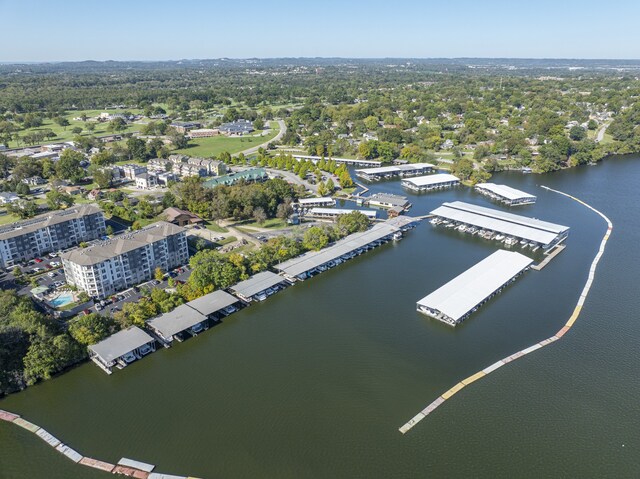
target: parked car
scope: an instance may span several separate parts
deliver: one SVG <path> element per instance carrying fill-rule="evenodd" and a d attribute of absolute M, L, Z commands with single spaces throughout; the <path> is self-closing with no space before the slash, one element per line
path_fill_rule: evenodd
<path fill-rule="evenodd" d="M 37 263 L 39 263 L 43 262 L 43 259 L 39 258 L 35 258 L 34 261 Z"/>
<path fill-rule="evenodd" d="M 51 278 L 52 278 L 58 275 L 57 274 L 57 273 L 52 271 L 52 272 L 47 273 L 47 275 Z"/>
<path fill-rule="evenodd" d="M 51 258 L 54 258 L 58 256 L 58 254 L 54 252 L 50 252 L 48 256 Z"/>

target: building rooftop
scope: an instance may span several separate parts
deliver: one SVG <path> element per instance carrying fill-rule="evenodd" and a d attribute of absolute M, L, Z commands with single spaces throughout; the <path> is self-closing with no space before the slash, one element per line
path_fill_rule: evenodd
<path fill-rule="evenodd" d="M 475 307 L 515 276 L 529 266 L 533 260 L 517 252 L 512 252 L 504 250 L 498 250 L 466 271 L 453 279 L 432 293 L 419 300 L 417 304 L 440 312 L 457 322 L 467 314 Z"/>
<path fill-rule="evenodd" d="M 171 311 L 147 321 L 148 325 L 159 333 L 165 338 L 168 339 L 172 336 L 196 325 L 206 320 L 207 316 L 192 308 L 186 304 L 183 304 Z"/>
<path fill-rule="evenodd" d="M 203 183 L 203 186 L 212 188 L 221 184 L 230 185 L 242 180 L 252 181 L 261 180 L 267 178 L 266 170 L 262 168 L 253 168 L 251 169 L 240 172 L 233 173 L 208 180 Z"/>
<path fill-rule="evenodd" d="M 90 350 L 101 358 L 107 363 L 111 362 L 132 351 L 148 343 L 154 341 L 153 337 L 141 329 L 135 326 L 132 326 L 127 329 L 118 332 L 98 343 L 94 345 L 88 346 Z"/>
<path fill-rule="evenodd" d="M 126 233 L 105 241 L 98 242 L 92 246 L 85 248 L 76 248 L 61 255 L 62 259 L 70 261 L 77 264 L 88 266 L 94 265 L 117 256 L 134 250 L 160 240 L 180 233 L 185 231 L 184 228 L 175 225 L 164 221 L 159 221 L 136 231 Z"/>
<path fill-rule="evenodd" d="M 0 240 L 8 239 L 30 233 L 49 226 L 97 213 L 103 212 L 96 204 L 87 204 L 65 209 L 60 211 L 50 212 L 36 216 L 30 219 L 17 222 L 0 228 Z"/>
<path fill-rule="evenodd" d="M 506 185 L 490 183 L 479 183 L 474 186 L 478 189 L 486 190 L 508 200 L 530 199 L 535 200 L 536 198 L 535 196 L 527 193 L 520 190 L 515 189 Z"/>
<path fill-rule="evenodd" d="M 264 271 L 253 276 L 247 280 L 241 282 L 229 288 L 232 292 L 245 298 L 249 298 L 267 289 L 283 282 L 284 278 L 270 271 Z"/>
<path fill-rule="evenodd" d="M 226 292 L 221 290 L 217 290 L 187 303 L 187 305 L 202 314 L 208 316 L 238 302 L 237 298 Z"/>
<path fill-rule="evenodd" d="M 407 182 L 419 187 L 422 186 L 426 186 L 435 185 L 443 183 L 447 183 L 460 180 L 456 176 L 449 174 L 435 174 L 433 175 L 423 176 L 408 178 L 403 179 L 403 182 Z"/>

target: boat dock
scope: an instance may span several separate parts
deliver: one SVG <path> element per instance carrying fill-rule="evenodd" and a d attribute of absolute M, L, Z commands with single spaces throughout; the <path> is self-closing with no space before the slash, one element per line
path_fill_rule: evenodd
<path fill-rule="evenodd" d="M 528 347 L 492 364 L 461 381 L 433 401 L 421 411 L 398 429 L 404 435 L 445 402 L 465 387 L 482 378 L 512 361 L 523 357 L 560 339 L 573 327 L 579 316 L 588 295 L 594 279 L 597 266 L 604 252 L 605 248 L 613 229 L 613 224 L 606 215 L 579 199 L 566 193 L 543 186 L 541 187 L 572 199 L 583 205 L 597 214 L 604 219 L 607 225 L 607 229 L 601 241 L 599 249 L 591 264 L 586 282 L 571 316 L 561 329 L 552 336 Z"/>
<path fill-rule="evenodd" d="M 359 169 L 355 170 L 356 176 L 368 181 L 379 181 L 385 179 L 402 178 L 406 177 L 424 175 L 430 173 L 434 170 L 435 166 L 428 163 L 412 163 L 414 164 L 409 164 L 389 166 L 375 168 Z"/>
<path fill-rule="evenodd" d="M 86 456 L 84 456 L 79 452 L 55 437 L 50 433 L 39 426 L 28 421 L 17 414 L 8 411 L 0 410 L 0 420 L 10 423 L 23 428 L 39 437 L 58 452 L 77 464 L 106 472 L 142 479 L 196 479 L 185 476 L 178 476 L 151 472 L 155 469 L 154 465 L 126 458 L 122 458 L 117 464 L 113 464 Z"/>
<path fill-rule="evenodd" d="M 414 178 L 404 179 L 401 183 L 402 186 L 417 193 L 422 193 L 434 191 L 457 186 L 460 184 L 460 179 L 453 175 L 444 173 L 438 174 L 427 176 L 422 176 Z"/>
<path fill-rule="evenodd" d="M 466 319 L 482 305 L 498 294 L 509 284 L 515 281 L 518 276 L 528 269 L 533 261 L 520 253 L 503 250 L 498 250 L 438 289 L 417 302 L 417 311 L 451 326 L 456 326 Z"/>
<path fill-rule="evenodd" d="M 321 159 L 327 162 L 333 161 L 339 164 L 345 164 L 351 166 L 380 167 L 382 162 L 378 160 L 364 160 L 360 159 L 346 158 L 328 157 L 328 158 L 317 156 L 310 155 L 306 155 L 292 154 L 292 157 L 297 160 L 309 160 L 314 163 L 318 163 Z"/>
<path fill-rule="evenodd" d="M 500 241 L 509 246 L 518 245 L 531 247 L 534 251 L 541 247 L 546 251 L 563 241 L 569 234 L 569 227 L 548 222 L 491 208 L 484 207 L 459 201 L 445 203 L 429 213 L 434 217 L 431 221 L 432 225 L 453 228 L 464 233 L 475 234 L 486 239 Z"/>
<path fill-rule="evenodd" d="M 510 187 L 506 185 L 490 183 L 480 183 L 475 185 L 475 191 L 494 200 L 498 201 L 506 205 L 511 206 L 534 204 L 537 200 L 536 196 L 527 193 Z"/>
<path fill-rule="evenodd" d="M 543 261 L 536 265 L 532 265 L 531 268 L 537 271 L 541 270 L 548 264 L 561 252 L 566 248 L 566 244 L 559 244 L 550 252 L 546 256 Z"/>

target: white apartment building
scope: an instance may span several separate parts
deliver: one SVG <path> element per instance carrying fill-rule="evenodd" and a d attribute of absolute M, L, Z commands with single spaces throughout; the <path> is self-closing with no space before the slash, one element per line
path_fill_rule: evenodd
<path fill-rule="evenodd" d="M 92 297 L 101 299 L 153 278 L 155 269 L 159 267 L 166 271 L 188 263 L 189 255 L 185 229 L 167 222 L 161 221 L 141 229 L 118 236 L 87 248 L 77 248 L 61 255 L 67 282 L 86 292 Z"/>
<path fill-rule="evenodd" d="M 94 204 L 87 204 L 44 214 L 0 228 L 0 265 L 4 268 L 14 266 L 23 261 L 31 259 L 49 252 L 55 252 L 75 246 L 82 242 L 98 239 L 106 233 L 106 226 L 102 210 Z"/>

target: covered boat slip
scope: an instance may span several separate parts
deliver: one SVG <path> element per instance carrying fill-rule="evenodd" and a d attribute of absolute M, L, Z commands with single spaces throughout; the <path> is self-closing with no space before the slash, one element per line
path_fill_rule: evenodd
<path fill-rule="evenodd" d="M 357 176 L 368 181 L 375 181 L 383 179 L 421 175 L 429 173 L 436 167 L 434 165 L 427 163 L 416 163 L 412 164 L 388 166 L 376 168 L 356 169 L 355 172 Z"/>
<path fill-rule="evenodd" d="M 183 304 L 169 312 L 147 321 L 147 324 L 155 334 L 156 333 L 165 344 L 170 344 L 177 334 L 181 333 L 190 329 L 196 333 L 198 332 L 193 329 L 204 329 L 206 326 L 207 316 L 192 308 L 187 304 Z"/>
<path fill-rule="evenodd" d="M 294 205 L 297 209 L 308 209 L 314 207 L 333 207 L 336 203 L 334 199 L 330 197 L 314 197 L 312 198 L 302 198 L 297 201 Z"/>
<path fill-rule="evenodd" d="M 530 266 L 533 260 L 519 253 L 502 250 L 498 250 L 449 282 L 417 302 L 417 311 L 450 325 L 455 326 L 464 320 L 482 304 L 490 298 Z"/>
<path fill-rule="evenodd" d="M 353 234 L 320 251 L 307 253 L 274 266 L 276 270 L 280 271 L 286 278 L 293 280 L 299 279 L 304 280 L 315 272 L 324 270 L 365 251 L 370 248 L 392 239 L 393 235 L 400 233 L 401 226 L 396 226 L 390 222 L 378 223 L 367 231 Z M 396 223 L 406 226 L 412 223 L 400 220 Z"/>
<path fill-rule="evenodd" d="M 569 227 L 542 221 L 536 219 L 462 202 L 445 203 L 429 213 L 440 220 L 473 227 L 484 230 L 531 242 L 541 246 L 546 250 L 568 236 Z"/>
<path fill-rule="evenodd" d="M 261 295 L 277 286 L 286 284 L 285 279 L 279 275 L 269 271 L 265 271 L 255 275 L 248 279 L 230 287 L 229 290 L 242 299 L 248 302 L 252 301 L 254 299 L 265 299 Z"/>
<path fill-rule="evenodd" d="M 456 186 L 460 184 L 460 179 L 453 175 L 449 174 L 436 174 L 434 175 L 424 176 L 402 180 L 402 186 L 416 192 L 424 192 Z"/>
<path fill-rule="evenodd" d="M 98 343 L 88 347 L 90 354 L 92 360 L 108 373 L 111 373 L 111 368 L 117 364 L 123 365 L 141 357 L 151 351 L 155 351 L 155 339 L 146 332 L 135 326 L 118 332 Z"/>
<path fill-rule="evenodd" d="M 480 183 L 475 185 L 475 190 L 480 193 L 493 199 L 501 202 L 510 206 L 522 205 L 535 203 L 537 197 L 527 193 L 510 187 L 506 185 L 490 183 Z"/>
<path fill-rule="evenodd" d="M 203 315 L 209 317 L 239 302 L 238 298 L 222 290 L 218 290 L 186 303 L 190 307 L 194 309 Z"/>
<path fill-rule="evenodd" d="M 371 219 L 377 218 L 377 212 L 373 210 L 357 210 L 353 209 L 333 208 L 327 208 L 313 207 L 306 211 L 305 215 L 310 217 L 327 218 L 335 218 L 341 215 L 345 214 L 349 214 L 355 211 L 357 211 Z"/>

